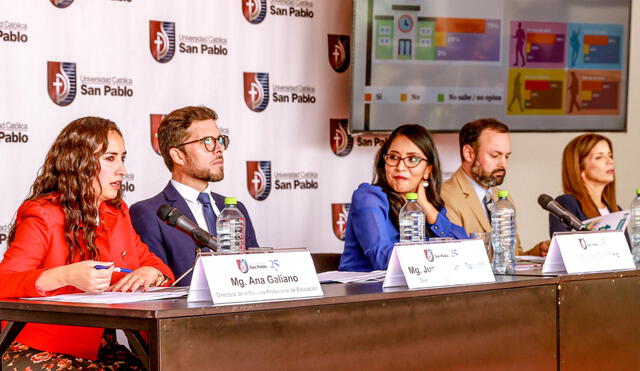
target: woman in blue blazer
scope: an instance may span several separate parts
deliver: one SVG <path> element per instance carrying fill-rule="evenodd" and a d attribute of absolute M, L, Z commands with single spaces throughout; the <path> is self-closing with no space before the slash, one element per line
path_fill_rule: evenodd
<path fill-rule="evenodd" d="M 425 212 L 427 238 L 439 237 L 468 238 L 463 228 L 452 223 L 447 218 L 443 200 L 439 194 L 442 180 L 437 150 L 430 134 L 424 127 L 417 125 L 403 125 L 394 130 L 388 139 L 378 152 L 375 161 L 375 173 L 372 185 L 364 182 L 354 191 L 348 216 L 344 250 L 342 255 L 339 269 L 345 271 L 367 271 L 387 269 L 394 244 L 399 241 L 399 210 L 405 204 L 406 193 L 417 193 L 419 204 Z"/>

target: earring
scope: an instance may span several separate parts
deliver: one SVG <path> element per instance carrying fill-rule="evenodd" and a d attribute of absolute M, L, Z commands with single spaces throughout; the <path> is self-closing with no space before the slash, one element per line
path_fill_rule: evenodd
<path fill-rule="evenodd" d="M 428 180 L 424 180 L 422 184 L 425 188 L 429 186 L 429 182 Z"/>

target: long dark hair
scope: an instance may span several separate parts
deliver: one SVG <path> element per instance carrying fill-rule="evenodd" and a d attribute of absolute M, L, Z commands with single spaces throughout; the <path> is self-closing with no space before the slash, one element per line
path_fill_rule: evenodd
<path fill-rule="evenodd" d="M 389 200 L 389 217 L 396 227 L 399 227 L 399 211 L 405 203 L 405 199 L 388 184 L 386 177 L 384 157 L 387 153 L 391 144 L 396 137 L 400 136 L 404 136 L 413 142 L 425 155 L 428 161 L 427 165 L 432 165 L 432 170 L 428 179 L 429 185 L 426 189 L 426 194 L 429 201 L 437 210 L 441 210 L 444 206 L 444 202 L 440 196 L 440 192 L 442 180 L 438 153 L 432 137 L 428 131 L 423 127 L 419 125 L 402 125 L 394 130 L 386 141 L 377 153 L 375 161 L 375 172 L 373 180 L 373 184 L 381 187 L 386 194 Z M 431 236 L 430 228 L 426 228 L 427 234 Z"/>
<path fill-rule="evenodd" d="M 89 259 L 94 260 L 99 258 L 99 252 L 95 245 L 95 234 L 97 226 L 98 212 L 96 201 L 98 197 L 93 187 L 93 183 L 100 171 L 100 164 L 99 159 L 106 151 L 108 147 L 108 135 L 110 131 L 114 131 L 122 135 L 116 124 L 109 120 L 96 117 L 85 117 L 74 120 L 62 130 L 49 150 L 35 180 L 25 201 L 34 200 L 47 195 L 57 195 L 53 201 L 61 205 L 65 216 L 65 239 L 69 248 L 68 264 L 75 261 Z M 120 208 L 122 194 L 120 190 L 116 198 L 108 201 L 110 205 Z M 8 239 L 9 244 L 15 239 L 16 222 L 14 221 L 11 227 Z M 82 238 L 85 244 L 84 250 L 79 243 Z"/>

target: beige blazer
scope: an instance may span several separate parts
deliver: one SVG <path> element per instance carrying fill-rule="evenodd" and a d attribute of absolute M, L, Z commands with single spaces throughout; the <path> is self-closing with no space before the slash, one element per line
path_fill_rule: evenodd
<path fill-rule="evenodd" d="M 442 184 L 441 191 L 441 197 L 443 198 L 447 212 L 447 216 L 452 223 L 462 226 L 468 234 L 475 232 L 491 232 L 491 226 L 486 213 L 472 185 L 460 166 L 450 178 Z M 517 235 L 516 252 L 517 255 L 523 255 L 523 252 L 519 235 Z M 492 193 L 494 201 L 497 201 L 497 194 L 498 190 L 495 186 Z M 536 253 L 532 250 L 527 252 L 527 255 Z M 509 200 L 513 203 L 510 195 Z"/>

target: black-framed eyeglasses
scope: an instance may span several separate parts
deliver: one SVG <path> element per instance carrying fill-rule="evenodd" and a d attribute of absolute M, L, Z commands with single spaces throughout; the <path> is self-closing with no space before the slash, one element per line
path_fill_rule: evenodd
<path fill-rule="evenodd" d="M 400 163 L 401 159 L 408 168 L 414 168 L 418 166 L 423 160 L 426 161 L 428 160 L 419 156 L 413 155 L 405 157 L 401 157 L 393 154 L 387 154 L 383 157 L 386 164 L 393 167 L 397 166 Z"/>
<path fill-rule="evenodd" d="M 220 135 L 219 137 L 208 136 L 206 137 L 187 142 L 178 145 L 177 147 L 179 147 L 190 144 L 198 142 L 202 142 L 204 144 L 206 151 L 213 152 L 218 144 L 222 145 L 223 149 L 225 150 L 228 148 L 230 141 L 228 136 L 224 135 Z"/>

